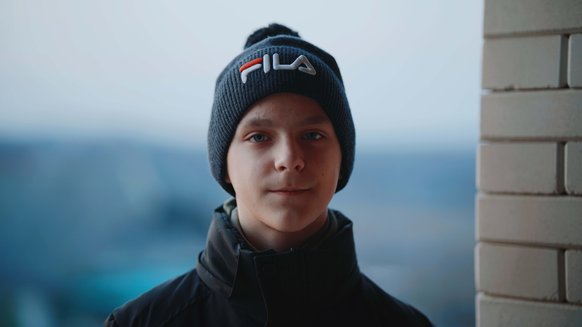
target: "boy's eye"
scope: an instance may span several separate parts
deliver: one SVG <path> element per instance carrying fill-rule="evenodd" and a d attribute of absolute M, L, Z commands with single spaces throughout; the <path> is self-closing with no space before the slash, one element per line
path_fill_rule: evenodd
<path fill-rule="evenodd" d="M 249 140 L 254 143 L 260 143 L 266 141 L 268 139 L 267 136 L 266 136 L 262 134 L 252 134 L 254 135 L 250 136 Z"/>
<path fill-rule="evenodd" d="M 315 132 L 309 132 L 304 136 L 309 140 L 318 140 L 322 138 L 323 137 L 321 133 Z"/>

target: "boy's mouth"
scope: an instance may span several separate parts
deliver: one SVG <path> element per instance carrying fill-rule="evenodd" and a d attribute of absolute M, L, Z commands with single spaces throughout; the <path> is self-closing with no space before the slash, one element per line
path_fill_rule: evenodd
<path fill-rule="evenodd" d="M 302 188 L 288 187 L 284 187 L 286 188 L 274 189 L 269 192 L 282 195 L 297 195 L 302 194 L 310 190 L 308 189 L 310 188 Z"/>

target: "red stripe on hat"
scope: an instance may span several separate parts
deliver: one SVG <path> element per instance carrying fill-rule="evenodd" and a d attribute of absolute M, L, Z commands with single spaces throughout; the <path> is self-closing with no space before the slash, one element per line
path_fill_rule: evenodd
<path fill-rule="evenodd" d="M 258 58 L 256 59 L 255 59 L 246 63 L 239 68 L 239 72 L 241 72 L 250 67 L 256 64 L 261 63 L 263 62 L 263 58 Z"/>

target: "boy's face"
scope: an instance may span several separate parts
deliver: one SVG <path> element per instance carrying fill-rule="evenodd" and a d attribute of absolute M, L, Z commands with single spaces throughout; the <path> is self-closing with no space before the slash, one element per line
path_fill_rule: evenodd
<path fill-rule="evenodd" d="M 251 219 L 257 224 L 279 232 L 297 232 L 310 230 L 309 226 L 319 224 L 326 219 L 327 207 L 335 192 L 340 172 L 341 158 L 340 146 L 331 122 L 317 102 L 304 96 L 290 93 L 279 93 L 264 98 L 250 107 L 238 126 L 227 154 L 227 182 L 231 183 L 235 191 L 239 216 Z"/>

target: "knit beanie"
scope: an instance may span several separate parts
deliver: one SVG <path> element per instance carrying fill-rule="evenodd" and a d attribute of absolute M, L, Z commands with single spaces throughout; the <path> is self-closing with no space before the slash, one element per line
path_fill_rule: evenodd
<path fill-rule="evenodd" d="M 352 172 L 355 150 L 355 130 L 339 67 L 332 56 L 318 47 L 300 38 L 299 34 L 282 25 L 272 24 L 256 31 L 248 37 L 243 51 L 230 62 L 217 78 L 208 134 L 208 145 L 209 163 L 213 176 L 228 193 L 235 195 L 232 185 L 224 181 L 227 174 L 227 153 L 238 125 L 249 107 L 259 100 L 269 95 L 282 92 L 296 93 L 313 99 L 320 105 L 330 120 L 340 144 L 342 158 L 339 179 L 336 192 L 345 187 Z"/>

